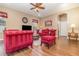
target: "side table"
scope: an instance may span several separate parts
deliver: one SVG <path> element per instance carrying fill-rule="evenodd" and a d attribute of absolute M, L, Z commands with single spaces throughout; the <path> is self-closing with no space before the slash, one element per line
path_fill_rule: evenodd
<path fill-rule="evenodd" d="M 69 41 L 71 38 L 76 38 L 74 39 L 78 40 L 78 33 L 72 32 L 68 32 Z"/>
<path fill-rule="evenodd" d="M 33 39 L 36 40 L 40 39 L 39 38 L 39 35 L 37 34 L 38 35 L 33 35 Z"/>

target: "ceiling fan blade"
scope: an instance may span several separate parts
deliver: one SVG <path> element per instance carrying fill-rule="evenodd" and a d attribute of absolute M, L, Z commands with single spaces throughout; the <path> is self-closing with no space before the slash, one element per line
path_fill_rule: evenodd
<path fill-rule="evenodd" d="M 36 3 L 36 6 L 38 6 L 42 5 L 42 3 Z"/>
<path fill-rule="evenodd" d="M 31 5 L 36 6 L 35 4 L 31 3 L 30 2 Z"/>
<path fill-rule="evenodd" d="M 36 9 L 34 8 L 30 8 L 30 10 Z"/>
<path fill-rule="evenodd" d="M 38 7 L 41 9 L 46 9 L 43 7 Z"/>

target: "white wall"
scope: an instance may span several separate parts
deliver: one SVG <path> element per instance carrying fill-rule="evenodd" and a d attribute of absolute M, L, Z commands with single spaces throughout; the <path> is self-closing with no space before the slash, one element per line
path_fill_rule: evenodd
<path fill-rule="evenodd" d="M 22 22 L 22 18 L 25 17 L 29 18 L 28 19 L 28 23 L 26 23 L 31 25 L 31 20 L 33 19 L 37 19 L 37 18 L 31 15 L 21 12 L 8 8 L 4 7 L 0 7 L 0 11 L 7 12 L 8 16 L 8 18 L 4 20 L 6 20 L 6 25 L 7 29 L 21 29 L 21 25 L 25 24 Z"/>
<path fill-rule="evenodd" d="M 44 28 L 45 28 L 44 24 L 45 20 L 49 20 L 49 19 L 53 20 L 53 24 L 52 22 L 53 26 L 52 27 L 57 29 L 57 35 L 58 33 L 58 27 L 59 29 L 58 24 L 58 20 L 59 20 L 58 16 L 61 14 L 66 13 L 67 15 L 68 28 L 68 32 L 71 31 L 70 25 L 73 24 L 77 25 L 76 26 L 75 31 L 79 33 L 79 7 L 71 9 L 67 10 L 64 10 L 56 13 L 50 16 L 43 18 L 41 22 L 42 22 L 43 29 Z"/>
<path fill-rule="evenodd" d="M 0 11 L 7 12 L 8 16 L 8 18 L 5 18 L 6 22 L 6 29 L 17 29 L 21 30 L 22 29 L 22 25 L 32 25 L 32 19 L 37 19 L 37 18 L 31 15 L 21 12 L 8 8 L 1 6 L 0 7 Z M 23 17 L 27 17 L 28 19 L 28 23 L 26 24 L 23 23 L 22 20 Z M 0 35 L 0 38 L 2 38 L 2 32 Z"/>

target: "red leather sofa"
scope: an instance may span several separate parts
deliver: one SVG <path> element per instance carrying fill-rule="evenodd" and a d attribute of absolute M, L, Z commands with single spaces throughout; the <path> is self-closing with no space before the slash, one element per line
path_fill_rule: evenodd
<path fill-rule="evenodd" d="M 33 32 L 32 31 L 28 31 L 14 30 L 5 30 L 4 33 L 4 42 L 5 44 L 4 45 L 6 53 L 8 54 L 20 49 L 25 48 L 29 46 L 31 46 L 32 48 L 33 40 L 32 41 Z"/>
<path fill-rule="evenodd" d="M 43 29 L 41 33 L 40 32 L 41 40 L 41 46 L 42 44 L 43 43 L 48 45 L 48 49 L 51 45 L 56 43 L 56 30 L 54 29 Z"/>

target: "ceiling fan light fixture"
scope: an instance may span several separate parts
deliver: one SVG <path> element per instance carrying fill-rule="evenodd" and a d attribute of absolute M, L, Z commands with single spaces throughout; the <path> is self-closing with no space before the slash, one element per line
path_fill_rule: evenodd
<path fill-rule="evenodd" d="M 45 9 L 45 8 L 42 3 L 30 3 L 33 7 L 30 9 L 33 10 L 33 9 L 38 12 L 40 11 L 38 10 L 42 10 Z"/>

